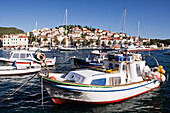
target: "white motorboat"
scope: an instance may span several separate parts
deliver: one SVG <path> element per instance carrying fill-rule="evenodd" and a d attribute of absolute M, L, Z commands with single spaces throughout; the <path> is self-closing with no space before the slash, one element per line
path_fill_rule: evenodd
<path fill-rule="evenodd" d="M 9 76 L 14 75 L 22 75 L 27 74 L 36 73 L 41 71 L 41 66 L 39 65 L 26 66 L 24 65 L 18 65 L 16 66 L 0 66 L 0 76 L 7 76 L 11 75 Z"/>
<path fill-rule="evenodd" d="M 60 46 L 58 49 L 61 51 L 76 51 L 76 48 L 77 47 L 73 46 L 69 45 L 71 46 L 67 45 L 65 46 Z"/>
<path fill-rule="evenodd" d="M 161 66 L 154 67 L 153 69 L 146 65 L 146 61 L 142 59 L 141 54 L 133 54 L 135 53 L 128 54 L 128 52 L 125 53 L 127 54 L 110 54 L 108 55 L 108 59 L 105 66 L 107 68 L 101 68 L 93 70 L 89 69 L 84 69 L 72 71 L 67 74 L 59 73 L 49 73 L 48 75 L 42 74 L 38 75 L 43 78 L 43 83 L 48 93 L 51 97 L 54 103 L 58 104 L 69 103 L 82 103 L 99 104 L 103 104 L 112 103 L 120 101 L 131 98 L 135 96 L 140 95 L 156 88 L 159 88 L 161 82 L 165 81 L 166 77 L 163 75 L 165 72 Z"/>
<path fill-rule="evenodd" d="M 5 62 L 6 62 L 11 65 L 12 65 L 15 60 L 17 62 L 17 66 L 19 64 L 28 66 L 32 63 L 35 64 L 37 62 L 41 63 L 44 67 L 45 63 L 41 61 L 37 61 L 35 58 L 35 52 L 33 51 L 21 50 L 17 50 L 15 51 L 11 51 L 10 53 L 10 57 L 8 58 L 0 58 L 0 61 Z M 56 57 L 52 58 L 46 58 L 46 62 L 47 66 L 54 66 L 56 61 Z"/>

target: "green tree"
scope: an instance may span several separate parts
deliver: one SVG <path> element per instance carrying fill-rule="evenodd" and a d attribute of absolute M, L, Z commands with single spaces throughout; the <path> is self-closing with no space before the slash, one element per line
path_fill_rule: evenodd
<path fill-rule="evenodd" d="M 143 42 L 143 45 L 148 45 L 148 43 L 147 42 Z"/>
<path fill-rule="evenodd" d="M 90 28 L 87 26 L 83 27 L 86 28 L 89 30 Z"/>
<path fill-rule="evenodd" d="M 122 42 L 120 40 L 118 44 L 121 45 L 122 45 Z"/>
<path fill-rule="evenodd" d="M 83 29 L 81 25 L 79 25 L 77 26 L 81 29 Z"/>
<path fill-rule="evenodd" d="M 43 40 L 44 41 L 44 45 L 45 47 L 45 42 L 49 40 L 47 38 L 46 36 Z"/>
<path fill-rule="evenodd" d="M 54 41 L 56 44 L 57 46 L 59 43 L 59 41 L 57 36 L 55 36 L 55 40 Z"/>
<path fill-rule="evenodd" d="M 152 39 L 150 41 L 150 45 L 155 45 L 156 44 L 156 40 Z"/>
<path fill-rule="evenodd" d="M 88 41 L 86 40 L 83 41 L 83 46 L 87 46 Z"/>
<path fill-rule="evenodd" d="M 32 43 L 33 33 L 34 32 L 29 32 L 29 38 L 28 38 L 30 45 Z"/>
<path fill-rule="evenodd" d="M 116 44 L 116 40 L 114 40 L 113 44 Z"/>
<path fill-rule="evenodd" d="M 111 45 L 111 41 L 109 39 L 108 45 L 110 46 Z"/>
<path fill-rule="evenodd" d="M 89 44 L 90 42 L 90 45 L 94 43 L 93 39 L 90 39 Z"/>
<path fill-rule="evenodd" d="M 96 45 L 99 46 L 100 44 L 100 40 L 96 40 Z"/>
<path fill-rule="evenodd" d="M 83 35 L 82 33 L 81 36 L 84 40 L 85 36 L 84 33 Z"/>
<path fill-rule="evenodd" d="M 77 43 L 80 44 L 80 39 L 77 39 Z"/>
<path fill-rule="evenodd" d="M 73 39 L 71 36 L 70 39 L 71 45 L 73 45 L 74 44 Z"/>
<path fill-rule="evenodd" d="M 73 25 L 69 25 L 69 27 L 70 29 L 76 27 Z"/>
<path fill-rule="evenodd" d="M 66 44 L 66 40 L 64 38 L 61 43 L 64 45 Z"/>

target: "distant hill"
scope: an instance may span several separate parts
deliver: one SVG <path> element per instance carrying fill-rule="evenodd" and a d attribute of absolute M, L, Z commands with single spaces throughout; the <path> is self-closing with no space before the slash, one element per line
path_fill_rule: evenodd
<path fill-rule="evenodd" d="M 1 37 L 6 34 L 15 34 L 26 33 L 24 31 L 13 27 L 0 27 L 0 37 Z"/>

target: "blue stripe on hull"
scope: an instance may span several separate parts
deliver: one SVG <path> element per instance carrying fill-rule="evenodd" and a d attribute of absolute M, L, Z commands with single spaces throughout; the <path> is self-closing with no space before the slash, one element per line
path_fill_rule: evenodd
<path fill-rule="evenodd" d="M 135 89 L 146 86 L 150 84 L 154 83 L 159 80 L 155 80 L 157 81 L 154 81 L 147 83 L 143 85 L 138 86 L 130 88 L 117 90 L 89 90 L 81 89 L 69 88 L 62 86 L 53 84 L 49 84 L 52 86 L 64 89 L 71 90 L 80 91 L 93 92 L 111 92 L 124 91 Z"/>

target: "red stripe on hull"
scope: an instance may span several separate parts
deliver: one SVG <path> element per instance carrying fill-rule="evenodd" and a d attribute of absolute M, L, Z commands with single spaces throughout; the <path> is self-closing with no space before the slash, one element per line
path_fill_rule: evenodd
<path fill-rule="evenodd" d="M 92 102 L 80 101 L 72 100 L 57 98 L 52 98 L 52 99 L 55 104 L 59 104 L 70 103 L 77 103 L 88 104 L 86 103 L 93 104 L 106 104 L 113 103 L 121 101 L 132 98 L 139 95 L 146 93 L 152 90 L 161 87 L 159 86 L 154 88 L 141 93 L 128 97 L 117 100 L 112 101 L 98 102 Z"/>
<path fill-rule="evenodd" d="M 30 64 L 31 62 L 32 61 L 28 62 L 17 62 L 17 64 Z M 46 61 L 46 63 L 51 63 L 51 61 Z M 35 64 L 37 62 L 32 62 Z M 12 63 L 14 62 L 10 62 L 8 63 Z M 43 63 L 45 62 L 41 62 L 39 63 Z"/>

